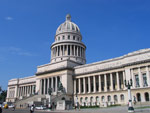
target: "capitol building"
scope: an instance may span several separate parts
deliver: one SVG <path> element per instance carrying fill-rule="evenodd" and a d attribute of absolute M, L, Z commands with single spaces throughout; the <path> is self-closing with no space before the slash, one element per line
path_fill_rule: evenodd
<path fill-rule="evenodd" d="M 115 58 L 97 62 L 89 64 L 86 64 L 86 45 L 82 41 L 82 36 L 79 28 L 76 24 L 71 21 L 71 16 L 68 14 L 64 23 L 63 23 L 57 28 L 54 42 L 51 46 L 51 59 L 50 63 L 38 66 L 35 75 L 23 78 L 13 79 L 9 80 L 8 85 L 6 102 L 14 102 L 18 105 L 22 104 L 23 105 L 40 102 L 45 105 L 49 102 L 49 87 L 52 91 L 51 101 L 55 104 L 57 103 L 57 100 L 64 100 L 73 104 L 78 101 L 81 106 L 103 106 L 105 102 L 109 105 L 114 104 L 119 104 L 124 105 L 128 103 L 128 95 L 127 88 L 124 83 L 124 80 L 132 80 L 133 83 L 131 89 L 132 95 L 132 99 L 136 99 L 137 102 L 145 102 L 150 101 L 150 49 L 144 49 L 138 50 L 134 52 L 128 53 L 126 55 Z M 64 93 L 60 93 L 58 86 L 61 82 L 64 89 Z"/>

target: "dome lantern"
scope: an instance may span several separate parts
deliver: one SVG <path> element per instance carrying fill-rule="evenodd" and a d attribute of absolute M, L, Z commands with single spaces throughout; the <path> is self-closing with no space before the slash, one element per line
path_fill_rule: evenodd
<path fill-rule="evenodd" d="M 72 15 L 68 14 L 66 16 L 66 21 L 71 21 L 71 16 Z"/>

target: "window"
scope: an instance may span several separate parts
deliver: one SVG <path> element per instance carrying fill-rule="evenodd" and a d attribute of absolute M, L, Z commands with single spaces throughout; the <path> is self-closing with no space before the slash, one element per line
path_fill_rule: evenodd
<path fill-rule="evenodd" d="M 68 35 L 68 39 L 70 39 L 70 35 Z"/>
<path fill-rule="evenodd" d="M 105 102 L 105 97 L 103 95 L 101 98 L 102 102 Z"/>
<path fill-rule="evenodd" d="M 143 75 L 143 83 L 144 87 L 147 86 L 148 86 L 147 81 L 147 77 L 145 72 Z"/>
<path fill-rule="evenodd" d="M 75 36 L 73 36 L 73 40 L 75 40 Z"/>
<path fill-rule="evenodd" d="M 117 95 L 114 95 L 114 101 L 117 102 L 118 102 L 118 100 Z"/>
<path fill-rule="evenodd" d="M 121 101 L 124 101 L 124 95 L 122 95 L 124 94 L 120 95 Z"/>
<path fill-rule="evenodd" d="M 64 41 L 65 37 L 63 34 L 63 39 Z"/>
<path fill-rule="evenodd" d="M 79 37 L 77 39 L 79 42 Z"/>
<path fill-rule="evenodd" d="M 111 96 L 110 95 L 106 98 L 108 98 L 108 102 L 112 101 L 111 100 Z"/>
<path fill-rule="evenodd" d="M 60 39 L 60 37 L 58 37 L 58 42 Z"/>
<path fill-rule="evenodd" d="M 136 85 L 136 87 L 140 87 L 139 82 L 139 76 L 137 75 L 135 75 Z"/>

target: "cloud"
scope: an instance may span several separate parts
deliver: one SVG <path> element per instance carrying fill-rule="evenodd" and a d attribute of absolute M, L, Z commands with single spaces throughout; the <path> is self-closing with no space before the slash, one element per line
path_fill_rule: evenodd
<path fill-rule="evenodd" d="M 5 53 L 3 52 L 16 55 L 27 56 L 37 56 L 35 55 L 34 54 L 24 50 L 23 49 L 11 46 L 12 47 L 0 47 L 0 52 L 1 52 Z"/>
<path fill-rule="evenodd" d="M 8 21 L 13 20 L 13 18 L 9 16 L 4 18 L 6 19 L 4 20 L 10 20 Z"/>

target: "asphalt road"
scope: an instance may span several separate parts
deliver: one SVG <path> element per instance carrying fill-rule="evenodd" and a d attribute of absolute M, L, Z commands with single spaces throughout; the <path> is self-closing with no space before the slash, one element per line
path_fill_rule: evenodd
<path fill-rule="evenodd" d="M 77 111 L 73 110 L 59 111 L 43 111 L 39 110 L 37 111 L 36 109 L 34 113 L 128 113 L 127 108 L 128 107 L 114 107 L 112 108 L 108 108 L 94 109 L 82 109 L 79 111 L 78 109 Z M 11 110 L 13 109 L 3 109 L 3 113 L 30 113 L 29 109 L 17 109 L 14 111 Z M 141 109 L 143 110 L 139 109 L 135 109 L 135 113 L 150 113 L 150 108 L 146 109 Z"/>

